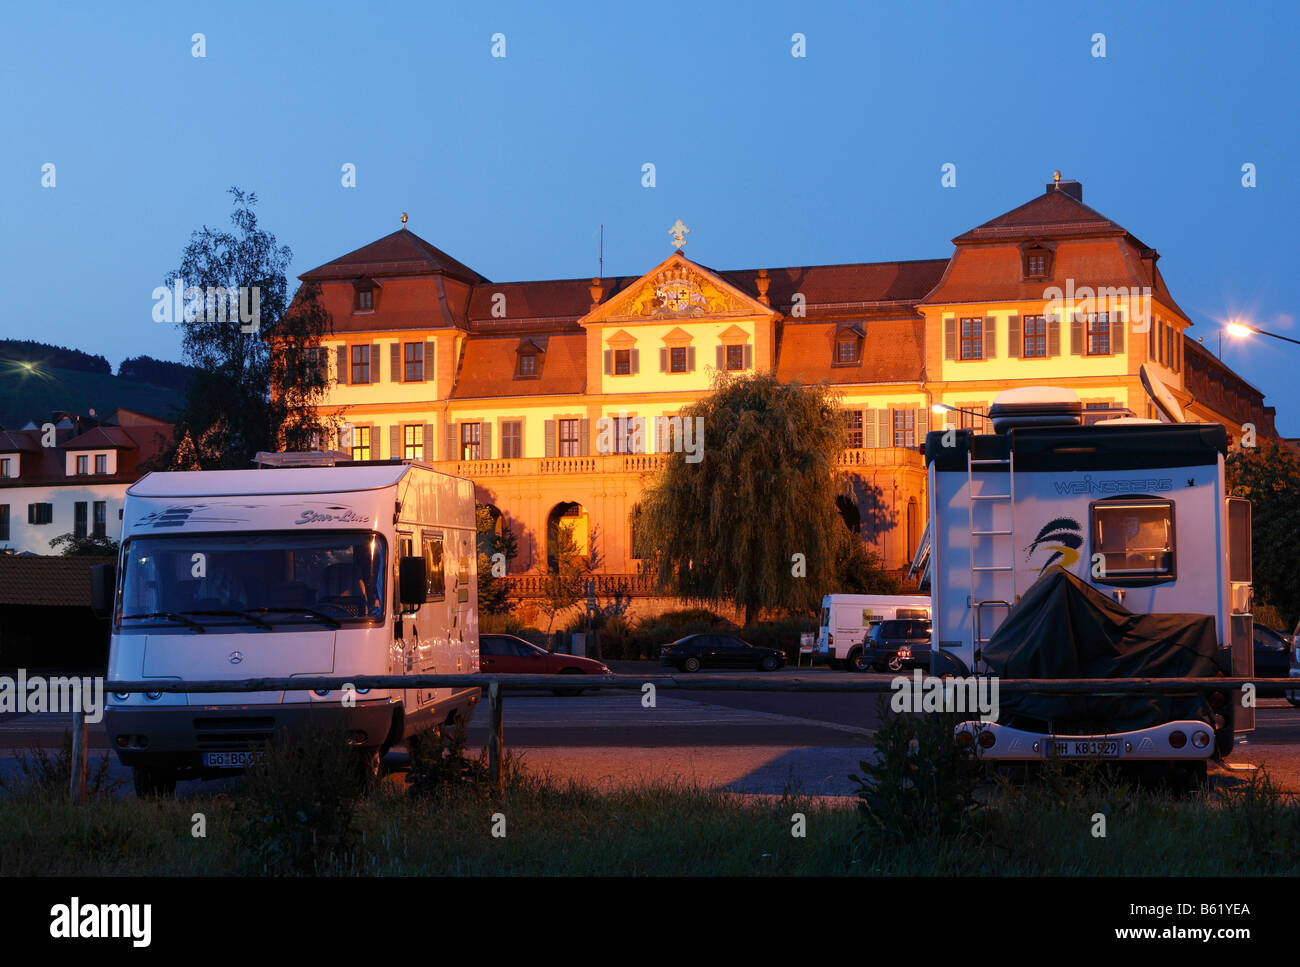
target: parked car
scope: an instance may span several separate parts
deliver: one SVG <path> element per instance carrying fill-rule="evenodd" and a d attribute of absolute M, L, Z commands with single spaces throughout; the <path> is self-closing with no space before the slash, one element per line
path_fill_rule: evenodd
<path fill-rule="evenodd" d="M 1286 634 L 1260 624 L 1254 624 L 1254 665 L 1255 675 L 1262 678 L 1286 678 L 1290 676 L 1293 650 L 1291 641 Z M 1290 694 L 1277 687 L 1259 688 L 1258 695 L 1274 697 L 1285 695 L 1290 699 Z"/>
<path fill-rule="evenodd" d="M 583 657 L 550 652 L 514 635 L 498 633 L 480 634 L 480 669 L 483 673 L 526 674 L 585 674 L 602 675 L 611 673 L 609 668 L 601 662 Z M 554 689 L 556 695 L 580 694 L 582 690 L 566 689 Z"/>
<path fill-rule="evenodd" d="M 865 642 L 862 650 L 849 665 L 852 670 L 863 671 L 872 668 L 878 671 L 899 671 L 906 667 L 929 668 L 931 645 L 931 620 L 913 618 L 886 620 L 874 626 Z"/>
<path fill-rule="evenodd" d="M 697 634 L 684 637 L 661 648 L 660 662 L 686 672 L 695 672 L 704 667 L 731 668 L 753 668 L 764 671 L 775 671 L 785 664 L 785 654 L 779 649 L 754 646 L 734 636 L 719 634 Z"/>

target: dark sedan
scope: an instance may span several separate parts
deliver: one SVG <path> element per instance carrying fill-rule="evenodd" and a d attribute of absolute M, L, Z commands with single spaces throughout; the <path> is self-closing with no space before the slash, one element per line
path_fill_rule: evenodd
<path fill-rule="evenodd" d="M 1285 634 L 1260 624 L 1254 624 L 1254 674 L 1261 678 L 1287 678 L 1290 674 L 1292 655 L 1292 643 Z M 1283 688 L 1270 686 L 1259 688 L 1259 695 L 1275 697 L 1285 694 Z"/>
<path fill-rule="evenodd" d="M 660 662 L 686 672 L 695 672 L 704 667 L 725 668 L 750 668 L 765 671 L 775 671 L 785 665 L 785 654 L 779 649 L 754 646 L 734 636 L 717 634 L 697 634 L 687 636 L 662 647 L 660 654 Z"/>

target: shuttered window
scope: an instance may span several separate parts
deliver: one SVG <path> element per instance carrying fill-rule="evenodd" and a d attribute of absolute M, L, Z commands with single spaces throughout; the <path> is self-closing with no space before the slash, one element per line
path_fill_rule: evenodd
<path fill-rule="evenodd" d="M 424 451 L 425 429 L 423 425 L 416 424 L 402 426 L 402 455 L 403 459 L 424 460 Z"/>
<path fill-rule="evenodd" d="M 403 352 L 404 373 L 403 377 L 405 382 L 417 382 L 425 380 L 424 363 L 424 343 L 404 343 Z"/>
<path fill-rule="evenodd" d="M 522 421 L 502 421 L 501 426 L 501 459 L 517 459 L 522 457 Z"/>
<path fill-rule="evenodd" d="M 962 318 L 960 322 L 961 333 L 960 356 L 961 360 L 978 360 L 984 358 L 984 317 Z"/>
<path fill-rule="evenodd" d="M 354 384 L 367 384 L 371 382 L 370 376 L 371 372 L 371 357 L 370 346 L 366 345 L 351 346 L 351 369 L 350 382 Z"/>
<path fill-rule="evenodd" d="M 1022 335 L 1021 341 L 1022 347 L 1021 355 L 1026 358 L 1046 358 L 1048 354 L 1048 341 L 1047 337 L 1048 325 L 1046 317 L 1042 315 L 1028 315 L 1023 317 L 1021 321 Z"/>
<path fill-rule="evenodd" d="M 559 437 L 558 442 L 559 448 L 558 455 L 562 457 L 573 457 L 583 455 L 581 451 L 580 428 L 580 419 L 562 419 L 557 421 Z"/>
<path fill-rule="evenodd" d="M 850 449 L 861 449 L 863 445 L 863 412 L 859 410 L 851 410 L 846 413 L 847 437 L 846 446 Z"/>

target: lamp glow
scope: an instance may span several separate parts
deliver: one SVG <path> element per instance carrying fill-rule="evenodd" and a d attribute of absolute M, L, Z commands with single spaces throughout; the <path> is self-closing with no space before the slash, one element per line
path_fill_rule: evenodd
<path fill-rule="evenodd" d="M 1244 324 L 1234 321 L 1227 324 L 1226 329 L 1229 334 L 1236 337 L 1245 337 L 1253 334 L 1257 331 Z"/>

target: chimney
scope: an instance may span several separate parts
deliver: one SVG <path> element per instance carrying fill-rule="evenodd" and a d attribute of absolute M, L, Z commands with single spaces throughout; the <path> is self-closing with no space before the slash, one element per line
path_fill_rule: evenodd
<path fill-rule="evenodd" d="M 1054 175 L 1054 181 L 1046 185 L 1045 193 L 1049 194 L 1054 191 L 1063 192 L 1082 204 L 1082 184 L 1076 180 L 1062 180 L 1058 170 Z"/>

